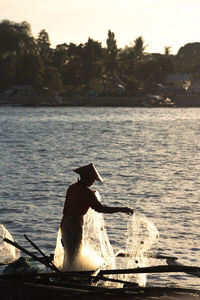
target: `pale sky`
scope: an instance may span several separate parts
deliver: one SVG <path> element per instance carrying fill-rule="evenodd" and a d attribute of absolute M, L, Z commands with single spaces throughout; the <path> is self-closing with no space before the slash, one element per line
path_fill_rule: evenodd
<path fill-rule="evenodd" d="M 11 21 L 18 22 L 27 21 L 31 26 L 33 36 L 37 37 L 40 30 L 44 29 L 48 32 L 52 48 L 59 44 L 71 42 L 77 44 L 86 43 L 89 37 L 101 43 L 105 47 L 109 28 L 113 32 L 114 32 L 118 47 L 121 48 L 132 45 L 137 37 L 142 36 L 145 42 L 146 48 L 146 52 L 153 52 L 164 53 L 164 46 L 171 47 L 171 53 L 176 54 L 180 47 L 192 42 L 200 42 L 200 0 L 97 0 L 0 0 L 0 21 L 7 19 Z"/>

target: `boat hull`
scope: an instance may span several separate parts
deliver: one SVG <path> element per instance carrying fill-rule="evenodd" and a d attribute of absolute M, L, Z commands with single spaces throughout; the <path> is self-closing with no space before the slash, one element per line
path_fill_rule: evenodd
<path fill-rule="evenodd" d="M 200 294 L 199 296 L 198 291 L 186 289 L 165 288 L 160 287 L 138 288 L 117 288 L 115 289 L 111 288 L 84 290 L 82 285 L 74 287 L 75 286 L 67 287 L 62 287 L 50 285 L 23 282 L 15 280 L 0 279 L 0 300 L 47 300 L 68 299 L 72 298 L 75 300 L 87 300 L 91 299 L 100 300 L 104 299 L 105 300 L 113 299 L 117 300 L 124 299 L 141 299 L 152 299 L 152 297 L 159 299 L 162 297 L 162 300 L 166 300 L 175 299 L 185 299 L 189 300 L 196 299 L 196 300 L 200 299 Z"/>

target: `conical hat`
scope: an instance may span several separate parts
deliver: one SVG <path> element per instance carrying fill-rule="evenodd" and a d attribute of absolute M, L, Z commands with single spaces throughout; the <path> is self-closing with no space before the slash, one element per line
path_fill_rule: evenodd
<path fill-rule="evenodd" d="M 78 173 L 81 177 L 90 178 L 98 181 L 103 182 L 103 179 L 102 178 L 93 164 L 92 163 L 87 165 L 86 165 L 73 170 L 74 172 Z"/>

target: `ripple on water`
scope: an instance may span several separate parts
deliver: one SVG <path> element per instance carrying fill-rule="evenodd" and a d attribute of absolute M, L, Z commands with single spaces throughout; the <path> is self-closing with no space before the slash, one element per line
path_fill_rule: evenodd
<path fill-rule="evenodd" d="M 102 202 L 108 205 L 129 205 L 152 220 L 160 232 L 160 240 L 155 247 L 160 251 L 173 256 L 178 256 L 181 263 L 199 265 L 200 190 L 199 153 L 200 109 L 175 109 L 119 108 L 8 108 L 0 107 L 0 132 L 1 152 L 0 183 L 1 187 L 0 196 L 1 201 L 0 210 L 1 221 L 19 242 L 31 249 L 23 237 L 24 232 L 47 253 L 53 251 L 55 244 L 58 227 L 61 219 L 66 189 L 69 184 L 77 180 L 77 176 L 71 171 L 77 166 L 91 162 L 95 162 L 105 182 L 95 186 L 102 196 Z M 124 241 L 127 223 L 127 216 L 122 214 L 105 215 L 108 233 L 113 247 L 117 250 L 124 247 Z M 179 282 L 179 276 L 172 276 L 168 278 L 164 277 L 165 282 Z M 194 287 L 197 282 L 187 276 L 183 279 Z M 157 279 L 162 280 L 162 276 Z"/>

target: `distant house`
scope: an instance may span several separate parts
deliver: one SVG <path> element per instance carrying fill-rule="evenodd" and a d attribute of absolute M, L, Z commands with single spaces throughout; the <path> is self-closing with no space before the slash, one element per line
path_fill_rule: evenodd
<path fill-rule="evenodd" d="M 190 87 L 191 83 L 190 75 L 188 74 L 181 73 L 178 73 L 174 74 L 169 74 L 166 79 L 166 83 L 169 87 L 170 86 L 180 89 L 186 89 L 186 90 Z"/>
<path fill-rule="evenodd" d="M 30 85 L 15 85 L 11 87 L 11 90 L 13 95 L 26 96 L 31 96 L 33 94 L 33 90 L 34 91 L 32 86 Z"/>

